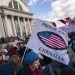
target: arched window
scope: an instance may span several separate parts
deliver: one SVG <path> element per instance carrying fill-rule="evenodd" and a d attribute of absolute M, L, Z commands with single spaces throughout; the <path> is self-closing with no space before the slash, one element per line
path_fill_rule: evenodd
<path fill-rule="evenodd" d="M 17 1 L 13 1 L 13 3 L 14 9 L 18 9 L 18 5 Z"/>
<path fill-rule="evenodd" d="M 20 4 L 19 3 L 19 7 L 22 12 L 23 10 Z"/>
<path fill-rule="evenodd" d="M 9 7 L 12 8 L 22 11 L 23 11 L 22 6 L 16 1 L 12 1 L 9 3 Z"/>
<path fill-rule="evenodd" d="M 9 5 L 10 8 L 14 8 L 12 6 L 12 2 L 10 2 Z"/>

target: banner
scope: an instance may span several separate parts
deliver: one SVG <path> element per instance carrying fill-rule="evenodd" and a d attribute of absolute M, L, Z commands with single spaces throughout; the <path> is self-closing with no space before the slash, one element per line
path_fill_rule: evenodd
<path fill-rule="evenodd" d="M 66 32 L 66 33 L 75 32 L 75 24 L 69 24 L 69 25 L 58 28 L 60 29 Z"/>
<path fill-rule="evenodd" d="M 33 31 L 29 41 L 28 40 L 27 47 L 35 51 L 36 52 L 40 53 L 48 57 L 60 62 L 66 64 L 67 66 L 69 62 L 69 58 L 67 52 L 67 48 L 68 44 L 67 39 L 67 34 L 61 30 L 56 28 L 52 26 L 48 23 L 44 21 L 38 20 L 37 19 L 36 25 Z"/>

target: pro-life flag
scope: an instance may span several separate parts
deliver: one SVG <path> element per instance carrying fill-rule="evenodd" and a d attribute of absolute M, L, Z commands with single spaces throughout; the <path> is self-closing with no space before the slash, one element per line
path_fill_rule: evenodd
<path fill-rule="evenodd" d="M 49 22 L 55 27 L 57 27 L 56 23 L 54 22 Z"/>
<path fill-rule="evenodd" d="M 63 39 L 58 35 L 52 32 L 44 31 L 42 32 L 40 32 L 37 34 L 41 42 L 42 42 L 47 46 L 53 49 L 55 49 L 58 50 L 56 49 L 60 50 L 65 49 L 67 47 Z"/>
<path fill-rule="evenodd" d="M 55 60 L 65 64 L 68 65 L 69 61 L 69 58 L 67 52 L 67 48 L 68 44 L 67 39 L 67 34 L 61 30 L 58 29 L 52 26 L 48 23 L 44 21 L 38 20 L 37 19 L 36 25 L 34 29 L 30 39 L 28 43 L 27 42 L 27 47 L 35 51 L 36 52 L 40 53 Z"/>
<path fill-rule="evenodd" d="M 59 21 L 66 25 L 66 21 L 62 19 L 59 20 Z"/>

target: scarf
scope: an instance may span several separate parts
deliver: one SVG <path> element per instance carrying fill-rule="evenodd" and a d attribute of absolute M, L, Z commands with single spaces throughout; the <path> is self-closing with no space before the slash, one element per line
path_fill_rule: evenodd
<path fill-rule="evenodd" d="M 34 70 L 32 70 L 29 66 L 28 71 L 33 75 L 42 75 L 40 69 Z"/>

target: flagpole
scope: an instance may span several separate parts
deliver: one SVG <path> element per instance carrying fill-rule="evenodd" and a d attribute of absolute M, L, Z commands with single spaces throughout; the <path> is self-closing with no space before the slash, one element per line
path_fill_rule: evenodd
<path fill-rule="evenodd" d="M 23 55 L 21 62 L 21 64 L 22 64 L 26 51 L 28 51 L 28 48 L 27 45 Z"/>
<path fill-rule="evenodd" d="M 55 75 L 55 73 L 54 73 L 51 65 L 49 64 L 48 63 L 48 68 L 50 73 L 52 74 L 50 75 Z"/>

